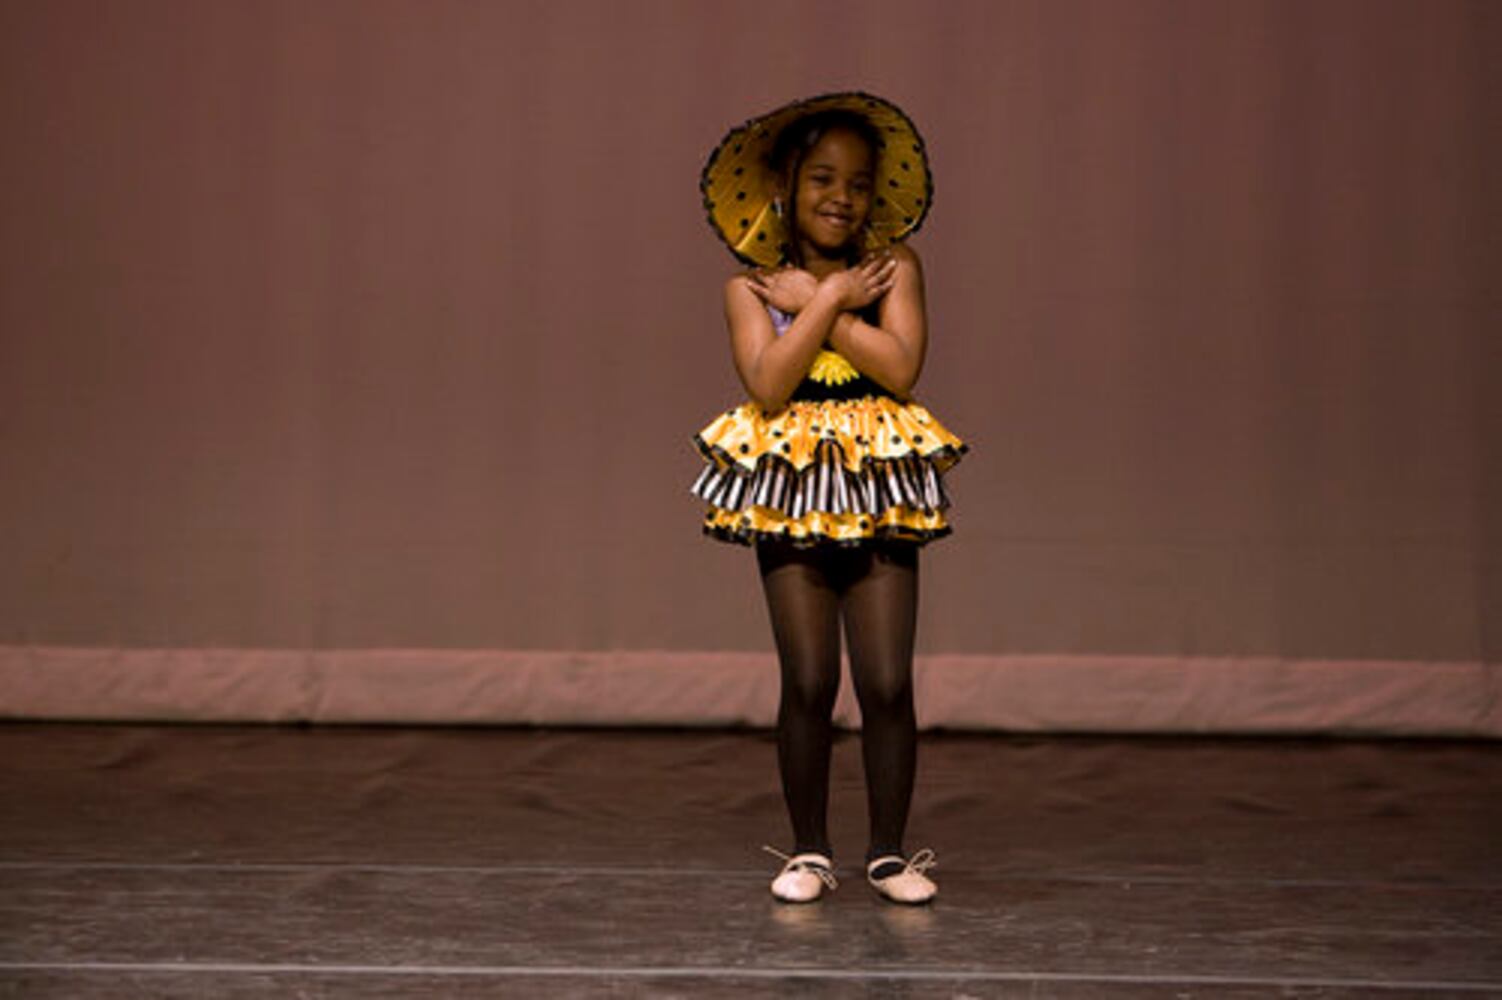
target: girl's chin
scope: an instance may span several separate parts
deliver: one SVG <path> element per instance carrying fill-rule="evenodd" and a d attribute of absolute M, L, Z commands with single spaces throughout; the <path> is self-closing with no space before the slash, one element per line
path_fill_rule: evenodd
<path fill-rule="evenodd" d="M 852 237 L 841 241 L 834 241 L 819 239 L 806 239 L 804 245 L 806 249 L 821 257 L 828 259 L 843 259 L 849 256 L 854 246 L 855 241 Z"/>

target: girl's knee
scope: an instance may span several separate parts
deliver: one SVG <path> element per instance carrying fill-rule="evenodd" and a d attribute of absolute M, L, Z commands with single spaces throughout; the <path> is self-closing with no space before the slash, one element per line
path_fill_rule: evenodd
<path fill-rule="evenodd" d="M 911 670 L 876 671 L 876 676 L 867 678 L 857 685 L 857 694 L 863 716 L 902 717 L 913 713 L 914 697 Z"/>
<path fill-rule="evenodd" d="M 784 672 L 782 679 L 781 697 L 784 707 L 803 712 L 831 714 L 838 694 L 839 674 L 837 665 L 834 670 L 820 669 L 797 669 Z"/>

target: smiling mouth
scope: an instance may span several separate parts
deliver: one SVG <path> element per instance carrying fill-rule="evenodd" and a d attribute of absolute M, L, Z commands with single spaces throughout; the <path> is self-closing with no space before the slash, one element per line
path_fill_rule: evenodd
<path fill-rule="evenodd" d="M 851 220 L 849 216 L 833 213 L 820 213 L 820 217 L 827 223 L 839 227 L 848 228 L 851 224 Z"/>

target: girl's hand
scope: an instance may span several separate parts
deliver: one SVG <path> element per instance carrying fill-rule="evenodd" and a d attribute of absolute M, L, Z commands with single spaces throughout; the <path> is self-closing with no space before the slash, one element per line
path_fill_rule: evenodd
<path fill-rule="evenodd" d="M 841 309 L 845 311 L 858 311 L 878 300 L 894 286 L 897 269 L 896 259 L 888 252 L 872 255 L 854 267 L 828 275 L 823 281 L 832 285 L 837 291 Z"/>
<path fill-rule="evenodd" d="M 774 270 L 754 270 L 748 274 L 748 282 L 751 289 L 762 301 L 787 314 L 795 314 L 803 310 L 814 295 L 819 283 L 808 271 L 791 267 Z"/>

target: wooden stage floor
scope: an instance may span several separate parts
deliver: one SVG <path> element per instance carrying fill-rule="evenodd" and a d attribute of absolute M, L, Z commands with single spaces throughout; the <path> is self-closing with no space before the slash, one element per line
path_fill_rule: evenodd
<path fill-rule="evenodd" d="M 865 812 L 857 733 L 841 735 L 835 750 L 832 827 L 842 885 L 819 904 L 778 905 L 766 890 L 777 863 L 760 845 L 789 846 L 770 732 L 139 726 L 0 724 L 0 997 L 952 997 L 1181 998 L 1502 996 L 1502 745 L 1470 742 L 924 735 L 909 846 L 937 851 L 940 898 L 928 909 L 882 903 L 862 880 Z"/>

